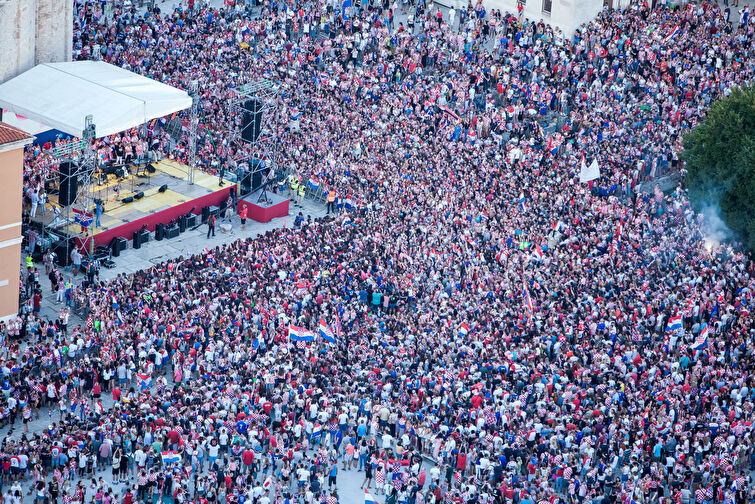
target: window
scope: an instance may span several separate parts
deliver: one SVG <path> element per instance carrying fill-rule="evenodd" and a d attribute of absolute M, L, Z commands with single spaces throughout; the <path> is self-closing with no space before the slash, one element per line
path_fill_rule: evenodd
<path fill-rule="evenodd" d="M 552 0 L 542 0 L 542 11 L 545 13 L 550 14 L 551 12 L 552 4 Z"/>

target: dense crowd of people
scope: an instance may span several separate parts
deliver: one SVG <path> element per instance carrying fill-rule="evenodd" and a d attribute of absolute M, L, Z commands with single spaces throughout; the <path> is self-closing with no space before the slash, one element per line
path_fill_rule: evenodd
<path fill-rule="evenodd" d="M 194 503 L 339 503 L 339 472 L 364 471 L 363 487 L 389 503 L 745 504 L 753 501 L 753 386 L 752 261 L 734 247 L 707 240 L 682 188 L 641 194 L 637 184 L 665 173 L 685 174 L 679 160 L 682 135 L 699 121 L 712 101 L 753 78 L 753 28 L 746 19 L 734 28 L 717 4 L 649 8 L 645 2 L 603 13 L 569 38 L 546 25 L 472 4 L 452 16 L 427 4 L 358 4 L 346 15 L 315 1 L 291 9 L 267 2 L 253 19 L 242 2 L 219 10 L 193 2 L 172 12 L 124 10 L 106 18 L 98 5 L 86 5 L 74 26 L 75 57 L 102 59 L 179 87 L 198 79 L 202 121 L 197 157 L 208 171 L 226 166 L 239 146 L 225 141 L 230 88 L 262 77 L 274 81 L 283 110 L 302 112 L 294 129 L 286 120 L 275 126 L 286 170 L 337 191 L 339 212 L 320 219 L 296 218 L 296 225 L 171 261 L 110 281 L 67 287 L 66 298 L 83 300 L 91 313 L 83 324 L 69 328 L 65 309 L 57 321 L 40 320 L 34 311 L 3 326 L 1 418 L 11 429 L 2 446 L 4 503 L 20 503 L 29 484 L 39 502 L 156 502 L 160 497 Z M 598 161 L 601 177 L 589 184 L 578 182 L 584 162 Z M 47 414 L 50 427 L 39 433 L 27 426 Z M 167 154 L 183 159 L 186 141 Z M 112 470 L 112 484 L 101 477 L 101 469 Z"/>

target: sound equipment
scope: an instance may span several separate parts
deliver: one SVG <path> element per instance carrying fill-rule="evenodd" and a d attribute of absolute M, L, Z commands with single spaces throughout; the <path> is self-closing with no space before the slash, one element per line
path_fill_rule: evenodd
<path fill-rule="evenodd" d="M 132 197 L 136 200 L 138 200 L 144 197 L 144 193 L 145 192 L 141 191 L 137 193 Z"/>
<path fill-rule="evenodd" d="M 134 198 L 133 196 L 129 196 L 122 199 L 123 204 L 124 203 L 129 203 L 133 202 Z"/>
<path fill-rule="evenodd" d="M 186 228 L 189 229 L 195 227 L 197 224 L 197 217 L 199 217 L 195 214 L 191 213 L 185 216 L 186 218 Z"/>
<path fill-rule="evenodd" d="M 164 239 L 165 235 L 165 231 L 166 227 L 165 224 L 157 224 L 155 231 L 155 240 L 160 241 Z"/>
<path fill-rule="evenodd" d="M 242 173 L 240 181 L 240 189 L 242 194 L 248 194 L 257 190 L 264 184 L 267 179 L 270 172 L 270 168 L 266 166 L 264 160 L 254 159 L 251 163 L 251 167 L 249 171 Z"/>
<path fill-rule="evenodd" d="M 261 122 L 262 118 L 263 104 L 257 100 L 250 99 L 243 103 L 242 128 L 241 133 L 242 139 L 248 142 L 253 142 L 258 140 L 261 130 Z"/>
<path fill-rule="evenodd" d="M 179 230 L 182 233 L 186 231 L 186 224 L 187 216 L 185 215 L 181 215 L 178 219 L 177 224 L 178 222 Z"/>
<path fill-rule="evenodd" d="M 252 176 L 251 172 L 244 172 L 239 182 L 240 186 L 240 191 L 242 195 L 245 195 L 252 192 Z"/>
<path fill-rule="evenodd" d="M 59 204 L 64 207 L 74 203 L 78 189 L 78 173 L 76 165 L 72 162 L 64 161 L 59 166 Z"/>
<path fill-rule="evenodd" d="M 147 165 L 146 169 L 150 174 L 154 174 L 156 171 L 156 169 L 151 163 Z"/>
<path fill-rule="evenodd" d="M 149 231 L 145 229 L 138 231 L 134 233 L 133 238 L 133 248 L 138 249 L 140 248 L 142 244 L 149 242 Z"/>
<path fill-rule="evenodd" d="M 122 237 L 116 237 L 111 240 L 110 246 L 112 253 L 112 257 L 118 257 L 122 251 L 126 250 L 128 246 L 128 242 L 126 238 Z"/>
<path fill-rule="evenodd" d="M 71 264 L 71 260 L 70 255 L 73 250 L 74 244 L 72 240 L 68 239 L 63 239 L 58 241 L 53 244 L 52 248 L 57 257 L 56 256 L 56 261 L 59 266 L 65 267 Z"/>
<path fill-rule="evenodd" d="M 158 190 L 159 193 L 162 193 L 166 191 L 168 187 L 168 185 L 167 184 L 163 184 Z"/>
<path fill-rule="evenodd" d="M 112 269 L 116 267 L 116 263 L 114 261 L 107 259 L 106 259 L 102 261 L 102 266 L 109 269 Z"/>
<path fill-rule="evenodd" d="M 208 218 L 210 214 L 210 208 L 208 207 L 203 207 L 202 209 L 201 218 L 201 222 L 202 224 L 206 223 Z"/>
<path fill-rule="evenodd" d="M 166 237 L 169 239 L 178 237 L 180 233 L 180 229 L 179 229 L 178 225 L 174 224 L 174 225 L 166 229 Z"/>

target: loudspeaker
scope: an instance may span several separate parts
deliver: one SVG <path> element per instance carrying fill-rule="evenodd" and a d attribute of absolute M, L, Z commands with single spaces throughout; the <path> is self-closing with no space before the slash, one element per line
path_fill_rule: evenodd
<path fill-rule="evenodd" d="M 242 130 L 241 136 L 243 140 L 250 142 L 256 141 L 259 137 L 261 130 L 261 122 L 262 118 L 263 104 L 258 101 L 253 99 L 250 99 L 243 103 Z"/>
<path fill-rule="evenodd" d="M 251 172 L 244 172 L 240 181 L 240 190 L 241 194 L 247 194 L 252 192 L 252 176 Z"/>
<path fill-rule="evenodd" d="M 208 207 L 203 207 L 202 210 L 201 217 L 201 221 L 203 224 L 206 223 L 208 218 L 210 214 L 210 208 Z"/>
<path fill-rule="evenodd" d="M 129 196 L 122 199 L 123 204 L 124 203 L 129 203 L 133 202 L 134 198 L 133 196 Z"/>
<path fill-rule="evenodd" d="M 71 262 L 70 254 L 73 250 L 73 243 L 71 240 L 67 240 L 63 239 L 65 240 L 60 240 L 54 243 L 52 247 L 57 257 L 56 261 L 58 265 L 63 267 L 68 266 Z"/>
<path fill-rule="evenodd" d="M 112 253 L 113 257 L 118 257 L 122 251 L 126 250 L 128 246 L 128 242 L 126 238 L 122 237 L 116 237 L 111 240 L 110 246 Z"/>
<path fill-rule="evenodd" d="M 165 224 L 157 224 L 155 231 L 155 240 L 160 241 L 165 237 L 165 228 L 166 228 Z"/>
<path fill-rule="evenodd" d="M 144 197 L 144 193 L 145 192 L 141 191 L 139 192 L 132 197 L 136 200 L 138 200 Z"/>
<path fill-rule="evenodd" d="M 262 186 L 267 177 L 270 170 L 265 164 L 263 160 L 256 159 L 252 161 L 252 173 L 250 193 L 258 189 Z"/>
<path fill-rule="evenodd" d="M 179 236 L 180 232 L 178 225 L 174 225 L 166 229 L 166 237 L 170 239 L 171 238 L 175 238 Z"/>
<path fill-rule="evenodd" d="M 148 230 L 145 229 L 135 232 L 133 237 L 134 247 L 136 249 L 140 248 L 142 244 L 147 243 L 149 239 L 150 234 Z"/>
<path fill-rule="evenodd" d="M 165 184 L 158 189 L 158 192 L 162 193 L 166 191 L 169 185 Z"/>
<path fill-rule="evenodd" d="M 151 164 L 148 164 L 146 168 L 147 172 L 148 172 L 151 174 L 152 174 L 156 172 L 156 168 Z"/>
<path fill-rule="evenodd" d="M 186 231 L 186 227 L 187 216 L 185 215 L 181 215 L 178 219 L 177 224 L 178 222 L 179 230 L 181 233 Z"/>
<path fill-rule="evenodd" d="M 195 227 L 197 224 L 197 217 L 199 217 L 195 214 L 191 213 L 186 215 L 186 227 L 187 229 Z"/>
<path fill-rule="evenodd" d="M 78 190 L 78 175 L 76 164 L 66 161 L 59 165 L 59 204 L 64 207 L 71 205 L 75 201 Z"/>

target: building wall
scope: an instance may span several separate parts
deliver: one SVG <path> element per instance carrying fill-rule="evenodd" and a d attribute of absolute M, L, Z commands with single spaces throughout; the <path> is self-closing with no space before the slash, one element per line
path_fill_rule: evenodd
<path fill-rule="evenodd" d="M 70 61 L 72 56 L 73 4 L 72 0 L 0 0 L 0 83 L 14 77 L 40 63 Z"/>
<path fill-rule="evenodd" d="M 18 310 L 19 288 L 19 277 L 21 261 L 21 229 L 23 159 L 23 144 L 10 150 L 3 151 L 0 145 L 0 170 L 3 182 L 0 197 L 0 319 L 16 314 Z"/>
<path fill-rule="evenodd" d="M 542 20 L 546 23 L 560 28 L 566 36 L 571 36 L 580 25 L 596 17 L 603 7 L 603 0 L 551 0 L 551 13 L 543 12 L 544 0 L 525 0 L 523 15 L 524 17 L 537 22 Z M 517 0 L 484 0 L 484 4 L 490 9 L 499 9 L 503 12 L 517 13 Z M 467 0 L 435 0 L 440 4 L 447 7 L 456 6 L 457 12 L 462 5 L 466 5 Z M 614 0 L 615 4 L 621 0 Z"/>

